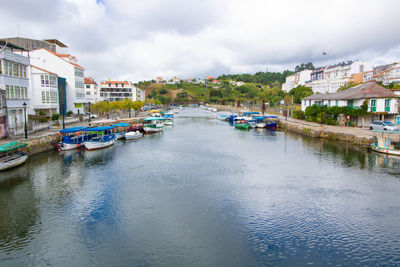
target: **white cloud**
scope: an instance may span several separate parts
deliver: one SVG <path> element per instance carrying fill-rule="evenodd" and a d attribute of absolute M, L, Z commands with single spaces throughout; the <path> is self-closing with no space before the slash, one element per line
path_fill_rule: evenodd
<path fill-rule="evenodd" d="M 282 0 L 278 1 L 266 0 L 220 0 L 216 1 L 160 0 L 139 1 L 119 0 L 97 0 L 37 1 L 20 0 L 9 3 L 0 10 L 0 15 L 3 19 L 3 34 L 7 37 L 16 35 L 17 24 L 20 24 L 20 36 L 40 39 L 56 37 L 69 45 L 70 51 L 78 57 L 80 64 L 86 67 L 86 74 L 93 76 L 98 80 L 110 78 L 136 81 L 153 78 L 160 75 L 166 78 L 173 76 L 184 77 L 196 77 L 208 74 L 216 75 L 227 73 L 265 71 L 267 66 L 269 70 L 280 71 L 304 62 L 313 61 L 316 65 L 331 64 L 345 60 L 370 60 L 376 64 L 393 62 L 400 58 L 400 27 L 397 27 L 397 12 L 400 7 L 400 2 L 396 0 L 387 0 L 371 3 L 359 0 L 324 1 L 320 0 Z M 21 6 L 27 6 L 29 11 L 25 9 L 21 10 Z M 327 56 L 322 56 L 323 51 L 328 52 Z"/>

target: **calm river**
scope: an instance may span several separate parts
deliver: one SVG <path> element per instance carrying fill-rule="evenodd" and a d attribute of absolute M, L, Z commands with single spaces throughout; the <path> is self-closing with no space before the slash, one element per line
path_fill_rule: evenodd
<path fill-rule="evenodd" d="M 0 180 L 11 179 L 0 183 L 0 266 L 95 266 L 303 266 L 307 265 L 324 266 L 400 266 L 400 158 L 391 158 L 355 150 L 343 144 L 336 144 L 281 132 L 235 130 L 229 123 L 217 121 L 217 114 L 188 108 L 177 115 L 174 127 L 166 128 L 164 133 L 148 136 L 136 141 L 119 141 L 112 148 L 96 151 L 72 151 L 65 153 L 50 152 L 31 157 L 24 166 L 0 174 Z"/>

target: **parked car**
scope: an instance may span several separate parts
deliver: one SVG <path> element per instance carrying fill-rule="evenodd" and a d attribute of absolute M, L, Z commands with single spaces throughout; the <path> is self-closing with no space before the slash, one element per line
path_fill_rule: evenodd
<path fill-rule="evenodd" d="M 370 130 L 376 130 L 393 131 L 399 131 L 399 129 L 396 125 L 391 122 L 385 121 L 373 121 L 370 126 Z"/>
<path fill-rule="evenodd" d="M 86 112 L 85 114 L 89 116 L 91 117 L 89 118 L 96 118 L 99 116 L 97 115 L 92 113 Z"/>

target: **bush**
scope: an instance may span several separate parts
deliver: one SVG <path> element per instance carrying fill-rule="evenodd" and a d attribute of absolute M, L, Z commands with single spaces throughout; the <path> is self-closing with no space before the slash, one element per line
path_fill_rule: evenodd
<path fill-rule="evenodd" d="M 167 92 L 167 89 L 163 88 L 159 90 L 159 94 L 167 94 L 168 90 Z"/>
<path fill-rule="evenodd" d="M 305 113 L 301 110 L 294 110 L 293 114 L 293 118 L 303 120 L 305 119 Z"/>
<path fill-rule="evenodd" d="M 51 117 L 51 120 L 54 121 L 58 120 L 59 118 L 59 114 L 55 113 L 53 113 Z"/>
<path fill-rule="evenodd" d="M 47 114 L 45 112 L 41 111 L 37 114 L 40 116 L 45 116 Z"/>
<path fill-rule="evenodd" d="M 67 112 L 67 116 L 71 116 L 73 114 L 73 110 L 72 112 L 71 110 Z"/>

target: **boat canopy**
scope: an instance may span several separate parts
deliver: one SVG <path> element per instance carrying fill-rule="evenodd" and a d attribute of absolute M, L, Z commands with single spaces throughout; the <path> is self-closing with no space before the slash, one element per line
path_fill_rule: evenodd
<path fill-rule="evenodd" d="M 245 112 L 244 111 L 243 116 L 247 117 L 245 116 L 253 115 L 257 115 L 261 113 L 259 112 Z"/>
<path fill-rule="evenodd" d="M 278 118 L 278 116 L 274 115 L 270 115 L 266 116 L 263 117 L 267 118 Z"/>
<path fill-rule="evenodd" d="M 84 131 L 105 131 L 114 129 L 114 127 L 112 126 L 98 126 L 100 127 L 86 128 L 85 127 Z"/>
<path fill-rule="evenodd" d="M 258 120 L 262 120 L 268 117 L 266 116 L 256 116 L 258 117 L 253 117 L 253 119 Z"/>
<path fill-rule="evenodd" d="M 112 125 L 112 127 L 129 127 L 130 125 L 126 123 L 119 123 Z"/>
<path fill-rule="evenodd" d="M 165 120 L 165 118 L 159 117 L 147 117 L 149 118 L 145 118 L 144 121 L 148 121 L 161 120 Z"/>
<path fill-rule="evenodd" d="M 170 118 L 174 118 L 174 116 L 172 115 L 167 114 L 162 117 L 167 119 Z"/>
<path fill-rule="evenodd" d="M 60 133 L 72 133 L 84 130 L 87 127 L 71 127 L 69 128 L 68 128 L 60 130 Z"/>
<path fill-rule="evenodd" d="M 0 151 L 1 153 L 6 152 L 17 149 L 23 147 L 24 147 L 28 144 L 18 141 L 14 141 L 0 146 Z"/>

